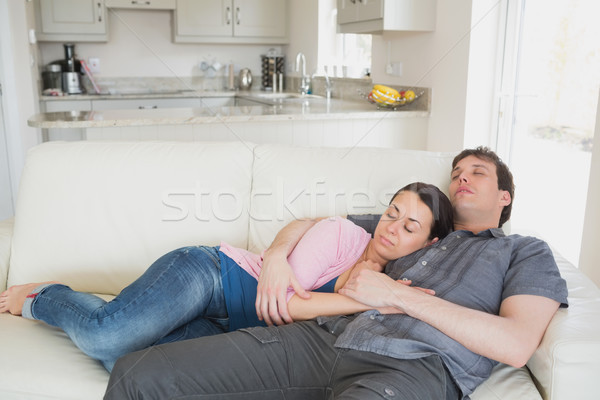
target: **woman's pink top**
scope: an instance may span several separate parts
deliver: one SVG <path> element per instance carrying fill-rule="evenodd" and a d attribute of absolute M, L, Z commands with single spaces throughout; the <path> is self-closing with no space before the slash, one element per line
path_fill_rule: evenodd
<path fill-rule="evenodd" d="M 297 279 L 302 287 L 307 290 L 313 290 L 320 287 L 350 268 L 358 261 L 369 242 L 371 237 L 366 231 L 345 218 L 339 217 L 332 217 L 320 221 L 307 231 L 288 257 L 288 261 Z M 243 249 L 233 247 L 222 241 L 220 250 L 257 280 L 262 267 L 262 255 L 255 254 Z M 293 289 L 289 287 L 287 301 L 295 294 Z"/>

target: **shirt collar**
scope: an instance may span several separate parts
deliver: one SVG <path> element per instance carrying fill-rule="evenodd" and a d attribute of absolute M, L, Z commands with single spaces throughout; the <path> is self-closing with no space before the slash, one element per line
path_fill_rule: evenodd
<path fill-rule="evenodd" d="M 457 233 L 460 232 L 465 233 L 468 235 L 474 236 L 489 237 L 501 238 L 506 236 L 504 232 L 501 228 L 492 228 L 479 232 L 478 234 L 474 234 L 470 231 L 466 230 L 463 230 L 453 231 L 453 233 Z"/>

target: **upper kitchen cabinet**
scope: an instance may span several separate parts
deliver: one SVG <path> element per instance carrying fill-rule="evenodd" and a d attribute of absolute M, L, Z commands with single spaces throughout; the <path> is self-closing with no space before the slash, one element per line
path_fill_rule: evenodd
<path fill-rule="evenodd" d="M 337 20 L 340 33 L 380 33 L 384 31 L 431 31 L 435 30 L 436 12 L 436 0 L 337 0 L 338 15 Z"/>
<path fill-rule="evenodd" d="M 38 40 L 43 41 L 55 41 L 94 42 L 105 42 L 108 40 L 107 29 L 105 0 L 35 0 L 36 20 L 37 30 L 36 35 Z"/>
<path fill-rule="evenodd" d="M 170 10 L 175 9 L 176 5 L 176 0 L 106 0 L 106 7 L 109 8 L 139 9 L 145 9 Z"/>
<path fill-rule="evenodd" d="M 174 23 L 174 42 L 220 43 L 247 43 L 270 44 L 282 44 L 288 42 L 287 31 L 287 0 L 177 0 Z"/>

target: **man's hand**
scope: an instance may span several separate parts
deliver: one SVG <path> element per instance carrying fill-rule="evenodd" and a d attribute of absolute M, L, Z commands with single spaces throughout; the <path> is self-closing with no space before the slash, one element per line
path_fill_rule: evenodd
<path fill-rule="evenodd" d="M 310 293 L 305 290 L 298 282 L 287 260 L 287 254 L 280 253 L 276 252 L 264 252 L 262 267 L 257 286 L 257 295 L 255 304 L 257 315 L 260 320 L 264 320 L 267 325 L 280 325 L 293 322 L 289 314 L 287 302 L 287 291 L 290 286 L 293 288 L 298 296 L 304 299 L 310 298 Z"/>
<path fill-rule="evenodd" d="M 430 295 L 435 295 L 434 290 L 417 287 L 409 287 L 413 283 L 409 280 L 401 280 L 395 281 L 390 277 L 367 266 L 363 267 L 361 266 L 360 270 L 352 274 L 343 287 L 339 291 L 339 293 L 367 305 L 378 309 L 383 313 L 401 313 L 405 311 L 398 307 L 398 297 L 402 292 L 402 290 L 417 290 Z"/>

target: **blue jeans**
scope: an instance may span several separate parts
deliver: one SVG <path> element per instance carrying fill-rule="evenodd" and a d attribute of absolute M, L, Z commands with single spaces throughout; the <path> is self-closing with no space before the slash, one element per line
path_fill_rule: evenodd
<path fill-rule="evenodd" d="M 22 314 L 63 329 L 76 345 L 86 354 L 101 361 L 107 370 L 111 371 L 117 359 L 125 354 L 155 345 L 227 332 L 228 318 L 221 280 L 218 248 L 200 246 L 181 248 L 166 254 L 153 263 L 140 278 L 124 289 L 116 298 L 108 302 L 94 295 L 74 291 L 67 286 L 55 284 L 43 287 L 31 303 L 31 307 Z"/>

